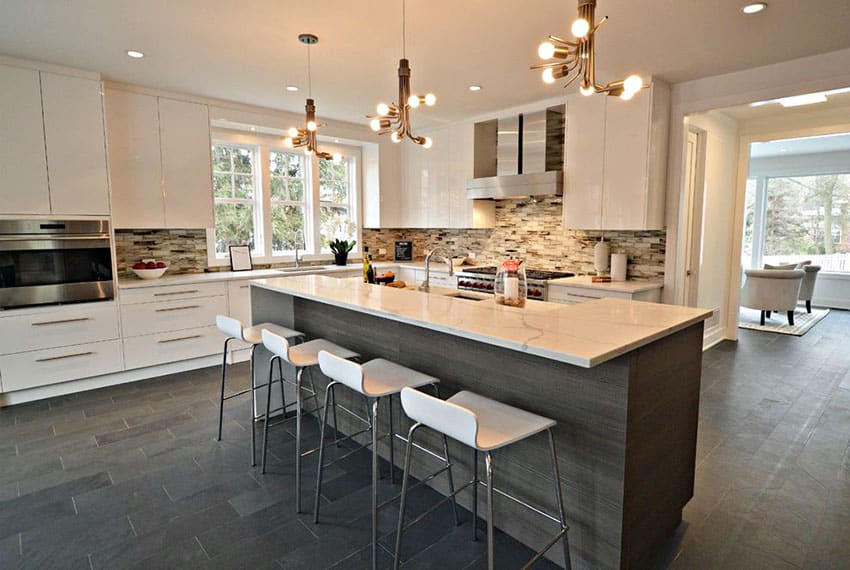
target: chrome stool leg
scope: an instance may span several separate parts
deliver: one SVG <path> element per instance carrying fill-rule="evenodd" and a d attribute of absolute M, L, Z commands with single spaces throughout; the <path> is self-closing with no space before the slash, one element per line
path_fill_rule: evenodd
<path fill-rule="evenodd" d="M 217 441 L 221 441 L 222 437 L 223 415 L 223 410 L 225 398 L 225 389 L 227 366 L 227 354 L 229 342 L 234 338 L 229 336 L 224 343 L 222 365 L 221 383 L 220 402 L 219 413 L 218 434 Z"/>
<path fill-rule="evenodd" d="M 472 527 L 473 541 L 477 541 L 478 509 L 478 450 L 473 447 L 472 460 L 472 519 Z"/>
<path fill-rule="evenodd" d="M 564 553 L 565 570 L 571 570 L 570 550 L 568 532 L 568 526 L 566 522 L 563 496 L 560 478 L 555 441 L 554 436 L 551 429 L 547 430 L 553 465 L 553 474 L 561 528 L 563 533 L 562 538 L 562 542 Z"/>
<path fill-rule="evenodd" d="M 404 525 L 404 521 L 409 483 L 409 477 L 413 444 L 414 433 L 421 427 L 422 423 L 416 423 L 408 430 L 408 441 L 406 446 L 403 472 L 402 479 L 402 486 L 399 511 L 399 519 L 397 529 L 394 561 L 393 570 L 398 570 L 400 563 L 400 558 Z"/>
<path fill-rule="evenodd" d="M 494 507 L 492 461 L 491 453 L 488 451 L 485 456 L 485 464 L 487 491 L 487 528 L 488 546 L 487 550 L 488 554 L 488 570 L 494 570 L 495 561 L 494 550 Z"/>
<path fill-rule="evenodd" d="M 303 400 L 301 392 L 303 368 L 298 368 L 296 375 L 296 456 L 295 469 L 296 505 L 296 513 L 301 513 L 301 460 L 302 412 Z"/>
<path fill-rule="evenodd" d="M 449 458 L 448 438 L 444 433 L 442 437 L 443 441 L 443 448 L 447 473 L 452 505 L 453 515 L 457 526 L 461 525 L 460 521 L 456 498 L 456 492 L 451 467 L 451 462 Z"/>
<path fill-rule="evenodd" d="M 395 437 L 393 415 L 392 394 L 387 397 L 389 425 L 389 453 L 390 475 L 390 480 L 391 484 L 395 485 L 394 468 L 395 464 L 394 459 L 394 443 Z"/>
<path fill-rule="evenodd" d="M 372 566 L 373 570 L 377 570 L 377 558 L 378 534 L 377 530 L 378 520 L 378 478 L 379 474 L 378 451 L 378 415 L 380 398 L 375 398 L 372 403 L 371 425 L 372 455 L 372 543 L 371 547 L 372 559 Z"/>
<path fill-rule="evenodd" d="M 318 523 L 321 489 L 323 477 L 324 456 L 325 442 L 325 429 L 327 425 L 328 417 L 328 407 L 331 400 L 335 399 L 333 395 L 335 391 L 335 386 L 337 383 L 332 381 L 327 385 L 326 390 L 322 415 L 322 420 L 320 434 L 320 441 L 318 455 L 318 471 L 315 496 L 314 505 L 314 524 Z"/>
<path fill-rule="evenodd" d="M 278 362 L 281 358 L 275 354 L 270 360 L 266 399 L 266 405 L 264 419 L 263 438 L 262 461 L 262 474 L 266 473 L 267 458 L 268 438 L 269 419 L 271 407 L 271 397 L 274 366 L 274 362 L 277 358 Z"/>
<path fill-rule="evenodd" d="M 249 365 L 250 375 L 249 379 L 251 391 L 251 401 L 250 424 L 252 448 L 252 467 L 256 465 L 256 428 L 255 424 L 256 396 L 256 388 L 254 385 L 254 358 L 256 345 L 252 345 L 249 361 Z M 271 372 L 273 369 L 270 362 L 269 382 L 271 379 Z"/>

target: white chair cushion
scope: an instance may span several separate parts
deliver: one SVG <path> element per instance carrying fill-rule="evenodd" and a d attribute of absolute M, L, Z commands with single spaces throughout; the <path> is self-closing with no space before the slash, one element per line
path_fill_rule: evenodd
<path fill-rule="evenodd" d="M 469 410 L 474 413 L 478 421 L 478 429 L 476 439 L 476 446 L 479 450 L 488 451 L 509 445 L 545 430 L 555 425 L 556 421 L 502 403 L 468 391 L 462 391 L 447 400 L 448 402 Z"/>
<path fill-rule="evenodd" d="M 318 357 L 319 351 L 325 351 L 344 359 L 358 358 L 359 354 L 324 339 L 316 339 L 290 347 L 288 353 L 288 358 L 284 357 L 293 365 L 299 367 L 313 366 L 319 363 Z"/>
<path fill-rule="evenodd" d="M 252 344 L 262 344 L 262 331 L 267 330 L 275 334 L 284 338 L 290 339 L 305 336 L 301 332 L 272 323 L 263 323 L 250 327 L 244 328 L 242 332 L 242 340 Z"/>
<path fill-rule="evenodd" d="M 383 359 L 374 359 L 362 365 L 363 377 L 363 393 L 371 397 L 381 397 L 401 392 L 404 387 L 415 388 L 438 383 L 438 379 L 390 361 Z"/>

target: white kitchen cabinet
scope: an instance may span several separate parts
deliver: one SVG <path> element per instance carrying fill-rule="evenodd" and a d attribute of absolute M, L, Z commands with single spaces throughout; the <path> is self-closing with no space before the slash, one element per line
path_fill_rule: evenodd
<path fill-rule="evenodd" d="M 164 228 L 165 226 L 157 98 L 153 96 L 112 89 L 107 89 L 105 102 L 110 176 L 112 184 L 113 210 L 113 225 L 117 228 Z"/>
<path fill-rule="evenodd" d="M 199 358 L 221 353 L 224 339 L 221 334 L 215 326 L 210 326 L 162 333 L 125 338 L 123 342 L 125 356 L 126 370 Z"/>
<path fill-rule="evenodd" d="M 0 64 L 0 153 L 0 214 L 50 214 L 50 205 L 39 71 Z"/>
<path fill-rule="evenodd" d="M 425 196 L 423 188 L 427 185 L 428 177 L 428 165 L 425 159 L 425 149 L 406 144 L 401 153 L 402 159 L 404 164 L 401 203 L 402 212 L 401 219 L 404 228 L 422 228 L 427 227 L 427 213 L 423 200 Z"/>
<path fill-rule="evenodd" d="M 564 194 L 564 229 L 617 230 L 658 230 L 664 227 L 664 199 L 666 179 L 667 138 L 669 129 L 669 87 L 656 81 L 650 89 L 641 92 L 628 102 L 615 97 L 571 95 L 567 105 L 567 128 L 565 157 L 566 179 Z"/>
<path fill-rule="evenodd" d="M 581 287 L 553 284 L 549 283 L 547 301 L 562 304 L 567 304 L 572 305 L 604 298 L 616 298 L 649 302 L 660 302 L 661 296 L 661 287 L 640 291 L 629 292 L 627 291 L 613 291 L 603 288 Z"/>
<path fill-rule="evenodd" d="M 475 128 L 472 122 L 451 124 L 448 129 L 448 209 L 449 215 L 448 228 L 490 228 L 495 227 L 495 200 L 470 200 L 467 196 L 466 181 L 474 176 L 474 136 Z"/>
<path fill-rule="evenodd" d="M 166 227 L 175 228 L 205 228 L 214 226 L 210 129 L 208 107 L 204 105 L 159 97 L 159 112 L 164 198 L 164 212 Z"/>
<path fill-rule="evenodd" d="M 6 354 L 118 339 L 119 333 L 117 303 L 110 301 L 74 304 L 50 310 L 37 310 L 30 312 L 25 309 L 21 310 L 6 311 L 7 315 L 0 316 L 0 338 L 4 339 L 0 347 L 0 354 Z"/>
<path fill-rule="evenodd" d="M 121 343 L 118 339 L 104 342 L 82 344 L 42 350 L 24 352 L 0 356 L 0 392 L 9 392 L 79 379 L 104 375 L 120 371 L 123 367 Z"/>
<path fill-rule="evenodd" d="M 41 72 L 41 84 L 51 209 L 52 214 L 93 215 L 109 215 L 110 208 L 103 112 L 102 83 L 95 80 Z"/>

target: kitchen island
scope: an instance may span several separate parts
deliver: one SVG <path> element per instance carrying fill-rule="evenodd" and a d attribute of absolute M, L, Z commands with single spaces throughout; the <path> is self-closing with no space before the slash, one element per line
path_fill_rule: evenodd
<path fill-rule="evenodd" d="M 569 307 L 532 300 L 522 309 L 444 295 L 394 289 L 365 284 L 358 279 L 340 279 L 312 275 L 252 281 L 252 321 L 270 321 L 305 332 L 310 337 L 323 337 L 361 353 L 365 359 L 383 357 L 441 379 L 442 397 L 464 388 L 557 420 L 555 431 L 574 562 L 576 568 L 644 568 L 681 521 L 681 510 L 693 495 L 703 324 L 711 312 L 699 309 L 607 298 Z M 525 441 L 494 455 L 499 487 L 555 510 L 545 437 Z M 505 500 L 496 501 L 496 526 L 535 549 L 547 541 L 553 532 L 552 523 Z M 458 445 L 452 446 L 456 482 L 469 479 L 471 455 Z M 257 382 L 262 383 L 267 373 L 267 353 L 258 351 Z M 434 469 L 427 459 L 417 458 L 414 476 Z M 405 417 L 396 424 L 396 431 L 404 433 L 409 425 Z M 434 480 L 435 489 L 446 492 L 443 481 Z M 554 547 L 548 554 L 558 561 L 559 554 Z M 458 499 L 469 506 L 468 492 Z M 355 428 L 341 422 L 343 432 Z"/>

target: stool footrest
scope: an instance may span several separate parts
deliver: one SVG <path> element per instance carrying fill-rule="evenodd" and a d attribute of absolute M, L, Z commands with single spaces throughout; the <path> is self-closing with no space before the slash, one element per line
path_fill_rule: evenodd
<path fill-rule="evenodd" d="M 522 566 L 522 570 L 526 570 L 532 568 L 543 556 L 550 549 L 559 541 L 568 530 L 568 528 L 564 527 L 544 547 L 535 553 L 535 554 L 527 563 Z"/>
<path fill-rule="evenodd" d="M 492 490 L 496 493 L 515 502 L 544 517 L 560 525 L 561 523 L 560 519 L 532 505 L 527 502 L 508 493 L 494 486 Z M 487 482 L 479 479 L 477 482 L 485 488 L 487 488 Z M 471 481 L 467 484 L 471 484 L 475 481 Z M 568 530 L 569 526 L 564 527 Z"/>

